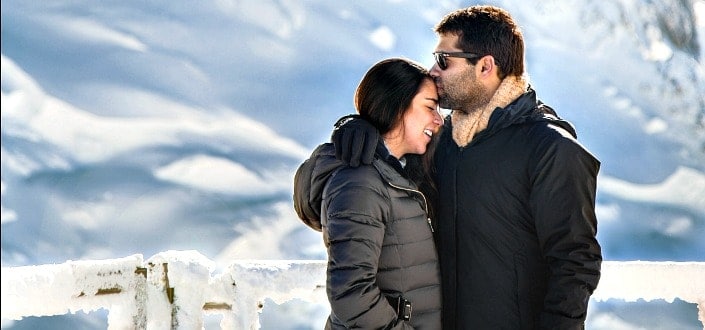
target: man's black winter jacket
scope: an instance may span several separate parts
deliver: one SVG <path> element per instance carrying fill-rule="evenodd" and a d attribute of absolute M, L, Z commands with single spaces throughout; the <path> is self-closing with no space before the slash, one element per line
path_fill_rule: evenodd
<path fill-rule="evenodd" d="M 443 315 L 444 329 L 577 329 L 583 327 L 589 298 L 600 279 L 601 249 L 596 238 L 597 224 L 594 207 L 599 161 L 577 141 L 572 125 L 557 118 L 552 110 L 538 101 L 532 89 L 505 108 L 494 111 L 485 130 L 477 134 L 467 146 L 461 148 L 453 141 L 451 120 L 447 120 L 435 154 L 436 183 L 439 190 L 437 240 L 443 280 Z"/>

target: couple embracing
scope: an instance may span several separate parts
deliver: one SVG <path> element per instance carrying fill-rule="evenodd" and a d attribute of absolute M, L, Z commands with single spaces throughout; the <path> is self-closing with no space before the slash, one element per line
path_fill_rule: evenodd
<path fill-rule="evenodd" d="M 434 28 L 439 38 L 434 53 L 435 63 L 430 70 L 407 58 L 384 59 L 371 67 L 360 82 L 353 97 L 357 114 L 344 117 L 336 123 L 331 142 L 321 144 L 299 168 L 294 179 L 294 207 L 300 219 L 322 234 L 328 253 L 327 294 L 332 310 L 325 329 L 583 329 L 590 297 L 599 282 L 602 256 L 596 236 L 595 193 L 600 162 L 577 141 L 574 127 L 537 98 L 524 71 L 524 41 L 519 27 L 506 10 L 492 6 L 472 6 L 449 13 Z M 452 110 L 446 118 L 442 118 L 439 108 Z"/>

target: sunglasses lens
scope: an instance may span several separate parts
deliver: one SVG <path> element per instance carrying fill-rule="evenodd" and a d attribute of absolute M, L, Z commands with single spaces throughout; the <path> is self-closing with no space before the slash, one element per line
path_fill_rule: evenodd
<path fill-rule="evenodd" d="M 445 70 L 447 67 L 447 65 L 445 57 L 442 53 L 434 53 L 434 55 L 436 62 L 441 70 Z"/>

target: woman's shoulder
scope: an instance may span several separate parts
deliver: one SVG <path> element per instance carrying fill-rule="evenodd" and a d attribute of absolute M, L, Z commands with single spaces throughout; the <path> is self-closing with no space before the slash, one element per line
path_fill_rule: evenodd
<path fill-rule="evenodd" d="M 334 172 L 330 179 L 329 185 L 363 186 L 368 186 L 382 181 L 378 170 L 372 165 L 362 164 L 356 167 L 346 166 L 342 166 Z"/>

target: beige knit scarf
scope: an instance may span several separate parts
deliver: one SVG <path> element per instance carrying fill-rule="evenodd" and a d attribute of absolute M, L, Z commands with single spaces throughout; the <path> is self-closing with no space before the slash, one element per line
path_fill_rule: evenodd
<path fill-rule="evenodd" d="M 522 76 L 507 76 L 500 84 L 498 88 L 488 104 L 482 107 L 475 109 L 470 109 L 466 112 L 460 111 L 453 111 L 451 115 L 451 119 L 453 138 L 457 145 L 461 147 L 467 146 L 475 135 L 486 128 L 488 124 L 490 115 L 497 108 L 504 108 L 524 93 L 528 87 L 528 77 Z"/>

